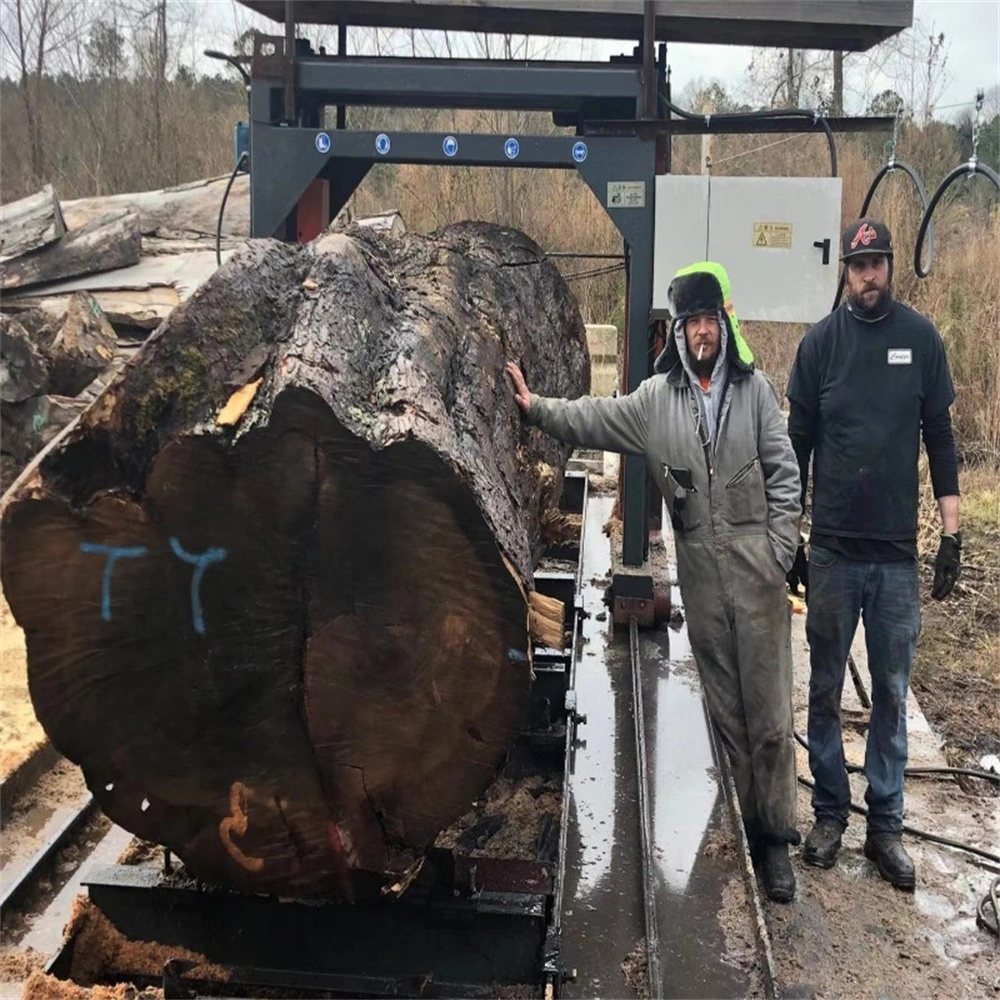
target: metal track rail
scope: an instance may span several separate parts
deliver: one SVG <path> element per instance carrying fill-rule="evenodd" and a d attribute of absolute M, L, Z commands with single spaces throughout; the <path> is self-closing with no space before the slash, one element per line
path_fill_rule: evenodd
<path fill-rule="evenodd" d="M 641 853 L 641 867 L 645 928 L 647 975 L 650 996 L 659 997 L 662 984 L 652 851 L 653 847 L 652 821 L 650 811 L 646 752 L 645 723 L 640 666 L 638 625 L 634 616 L 629 623 L 629 637 L 633 712 L 638 782 L 637 791 L 639 814 Z"/>
<path fill-rule="evenodd" d="M 88 794 L 78 807 L 63 807 L 55 813 L 42 832 L 44 838 L 29 860 L 8 879 L 6 870 L 0 873 L 0 917 L 6 916 L 21 903 L 30 890 L 48 870 L 51 859 L 63 847 L 70 843 L 77 832 L 96 811 L 92 796 Z"/>

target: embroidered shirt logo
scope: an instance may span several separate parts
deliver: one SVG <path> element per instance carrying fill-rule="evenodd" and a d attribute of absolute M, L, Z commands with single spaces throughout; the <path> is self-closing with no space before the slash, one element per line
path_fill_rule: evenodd
<path fill-rule="evenodd" d="M 889 349 L 887 353 L 887 363 L 890 365 L 908 365 L 912 364 L 912 349 Z"/>

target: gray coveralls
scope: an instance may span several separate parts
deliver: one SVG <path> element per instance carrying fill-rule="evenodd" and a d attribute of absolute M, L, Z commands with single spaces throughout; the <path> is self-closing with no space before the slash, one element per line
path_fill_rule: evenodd
<path fill-rule="evenodd" d="M 560 440 L 582 447 L 643 455 L 671 511 L 675 534 L 679 583 L 687 615 L 689 635 L 711 716 L 728 751 L 747 832 L 752 842 L 799 843 L 795 820 L 796 788 L 789 611 L 785 578 L 797 551 L 801 510 L 799 469 L 770 380 L 725 349 L 730 337 L 728 319 L 721 313 L 723 343 L 713 376 L 719 405 L 710 441 L 705 412 L 688 375 L 682 322 L 654 368 L 656 372 L 628 396 L 561 400 L 532 395 L 527 421 Z"/>

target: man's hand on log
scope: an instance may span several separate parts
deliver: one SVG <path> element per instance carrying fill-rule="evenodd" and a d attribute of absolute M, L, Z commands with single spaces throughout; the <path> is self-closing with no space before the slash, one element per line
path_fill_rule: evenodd
<path fill-rule="evenodd" d="M 531 405 L 531 395 L 519 366 L 512 362 L 508 362 L 505 367 L 505 371 L 510 378 L 515 390 L 515 399 L 525 416 L 529 413 Z"/>

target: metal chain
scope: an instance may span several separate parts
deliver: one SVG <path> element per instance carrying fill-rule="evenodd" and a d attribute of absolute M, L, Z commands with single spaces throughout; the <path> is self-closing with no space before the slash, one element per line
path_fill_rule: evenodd
<path fill-rule="evenodd" d="M 892 137 L 888 144 L 888 165 L 891 169 L 895 166 L 896 151 L 899 135 L 902 116 L 902 106 L 901 102 L 897 105 L 894 120 Z"/>
<path fill-rule="evenodd" d="M 976 100 L 975 105 L 976 109 L 972 127 L 972 151 L 969 163 L 970 170 L 974 170 L 978 159 L 978 145 L 980 140 L 982 121 L 982 111 L 984 100 L 984 90 L 978 90 L 976 96 Z"/>

